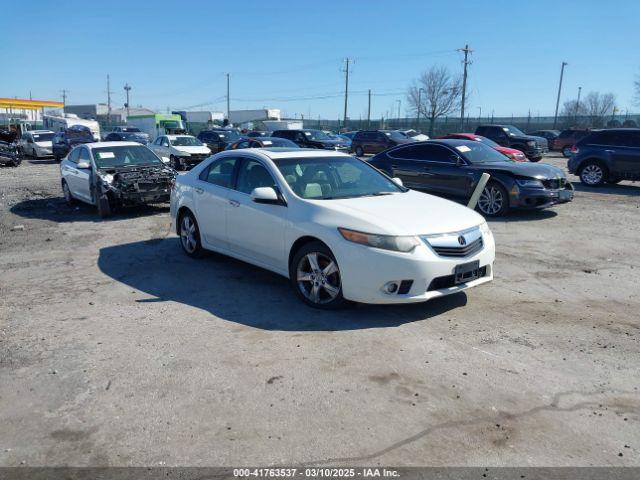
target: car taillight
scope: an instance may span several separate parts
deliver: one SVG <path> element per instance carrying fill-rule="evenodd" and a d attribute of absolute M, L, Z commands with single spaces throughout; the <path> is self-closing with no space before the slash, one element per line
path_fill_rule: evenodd
<path fill-rule="evenodd" d="M 577 146 L 575 145 L 573 145 L 571 149 L 571 153 L 573 154 L 577 154 L 579 150 Z"/>

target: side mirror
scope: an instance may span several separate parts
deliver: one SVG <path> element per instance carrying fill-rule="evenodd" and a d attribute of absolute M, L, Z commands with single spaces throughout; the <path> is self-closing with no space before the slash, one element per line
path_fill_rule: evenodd
<path fill-rule="evenodd" d="M 454 161 L 455 165 L 459 167 L 463 165 L 464 165 L 464 163 L 461 157 L 457 155 L 453 155 L 452 158 Z"/>
<path fill-rule="evenodd" d="M 270 187 L 258 187 L 253 190 L 250 195 L 253 202 L 257 203 L 268 204 L 282 204 L 274 188 Z"/>
<path fill-rule="evenodd" d="M 398 178 L 399 177 L 396 177 L 392 178 L 392 181 L 399 186 L 404 187 L 402 179 Z"/>
<path fill-rule="evenodd" d="M 90 169 L 91 167 L 91 165 L 89 161 L 87 160 L 80 160 L 79 162 L 78 160 L 77 167 L 79 169 Z"/>

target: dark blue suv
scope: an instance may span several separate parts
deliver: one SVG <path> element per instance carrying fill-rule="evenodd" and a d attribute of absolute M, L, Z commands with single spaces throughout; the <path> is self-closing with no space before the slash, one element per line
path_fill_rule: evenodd
<path fill-rule="evenodd" d="M 592 131 L 589 135 L 578 141 L 572 151 L 572 155 L 568 162 L 568 171 L 579 176 L 583 184 L 590 186 L 599 186 L 605 183 L 617 183 L 623 180 L 640 180 L 640 128 L 621 128 L 596 131 Z"/>

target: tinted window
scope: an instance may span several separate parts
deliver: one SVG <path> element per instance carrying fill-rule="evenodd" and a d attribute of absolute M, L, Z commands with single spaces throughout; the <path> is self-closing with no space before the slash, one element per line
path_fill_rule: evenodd
<path fill-rule="evenodd" d="M 396 158 L 411 160 L 428 161 L 440 162 L 455 163 L 454 154 L 447 148 L 439 145 L 417 144 L 395 149 L 389 153 L 389 156 Z"/>
<path fill-rule="evenodd" d="M 241 192 L 249 194 L 256 188 L 265 187 L 276 187 L 276 184 L 269 172 L 261 163 L 255 160 L 245 160 L 242 165 L 238 174 L 237 187 L 236 189 Z"/>
<path fill-rule="evenodd" d="M 210 167 L 202 172 L 200 176 L 200 179 L 207 182 L 227 188 L 231 188 L 232 176 L 236 161 L 236 158 L 224 158 L 212 163 Z"/>
<path fill-rule="evenodd" d="M 571 137 L 573 133 L 573 131 L 569 130 L 564 130 L 559 134 L 558 138 L 562 139 Z"/>

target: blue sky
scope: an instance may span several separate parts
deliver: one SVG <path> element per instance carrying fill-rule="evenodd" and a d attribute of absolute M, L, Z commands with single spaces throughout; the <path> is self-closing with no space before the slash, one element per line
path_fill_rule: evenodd
<path fill-rule="evenodd" d="M 110 73 L 113 104 L 123 105 L 125 81 L 131 85 L 131 103 L 161 110 L 191 107 L 195 110 L 226 110 L 226 71 L 231 73 L 231 109 L 277 107 L 290 116 L 337 118 L 343 114 L 344 57 L 356 59 L 351 72 L 349 111 L 351 118 L 366 117 L 367 89 L 373 90 L 372 117 L 397 113 L 399 99 L 403 117 L 407 106 L 405 93 L 412 80 L 432 65 L 445 65 L 455 72 L 462 72 L 462 55 L 455 50 L 468 43 L 473 50 L 469 72 L 470 114 L 499 115 L 553 114 L 561 61 L 567 61 L 562 99 L 575 98 L 580 85 L 584 94 L 592 90 L 616 93 L 619 109 L 633 111 L 633 80 L 640 72 L 639 0 L 527 1 L 436 1 L 333 1 L 311 2 L 289 1 L 171 1 L 137 2 L 113 0 L 106 2 L 69 1 L 57 2 L 32 0 L 28 3 L 3 1 L 3 32 L 0 50 L 0 96 L 47 99 L 59 99 L 62 88 L 69 90 L 68 104 L 106 102 L 106 74 Z"/>

